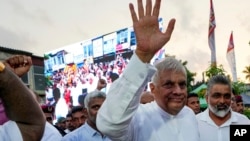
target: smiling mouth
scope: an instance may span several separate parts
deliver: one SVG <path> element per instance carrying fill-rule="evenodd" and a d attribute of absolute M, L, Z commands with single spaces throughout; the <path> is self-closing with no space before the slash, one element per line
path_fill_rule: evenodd
<path fill-rule="evenodd" d="M 170 98 L 171 101 L 178 102 L 182 102 L 183 100 L 183 98 Z"/>

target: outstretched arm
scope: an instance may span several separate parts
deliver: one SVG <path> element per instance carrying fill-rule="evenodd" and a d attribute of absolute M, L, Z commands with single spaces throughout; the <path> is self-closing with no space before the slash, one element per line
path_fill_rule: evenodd
<path fill-rule="evenodd" d="M 169 40 L 171 36 L 172 32 L 174 28 L 175 21 L 173 18 L 169 23 L 166 32 L 162 33 L 159 28 L 158 19 L 160 7 L 160 0 L 156 0 L 154 7 L 152 8 L 152 0 L 147 0 L 145 13 L 143 7 L 142 0 L 138 0 L 138 17 L 136 13 L 135 13 L 133 4 L 129 4 L 129 5 L 137 42 L 137 47 L 134 54 L 128 64 L 124 71 L 122 76 L 117 79 L 111 86 L 108 93 L 105 101 L 101 107 L 98 112 L 97 119 L 97 126 L 100 131 L 111 138 L 113 140 L 136 140 L 135 136 L 137 135 L 136 130 L 137 123 L 133 121 L 138 117 L 136 113 L 139 106 L 140 100 L 140 96 L 145 87 L 152 76 L 156 70 L 152 66 L 148 64 L 158 50 L 162 48 Z"/>
<path fill-rule="evenodd" d="M 16 122 L 19 129 L 23 138 L 23 140 L 28 141 L 40 140 L 43 134 L 45 123 L 45 119 L 41 110 L 41 109 L 30 91 L 23 83 L 18 76 L 20 76 L 27 72 L 32 64 L 30 57 L 18 55 L 19 56 L 14 56 L 6 60 L 4 64 L 0 62 L 1 63 L 0 76 L 0 96 L 2 99 L 4 104 L 5 110 L 9 119 Z"/>

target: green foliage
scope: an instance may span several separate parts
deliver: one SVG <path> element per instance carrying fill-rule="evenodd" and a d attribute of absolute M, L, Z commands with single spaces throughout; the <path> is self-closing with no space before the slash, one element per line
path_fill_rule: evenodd
<path fill-rule="evenodd" d="M 199 98 L 204 98 L 206 93 L 206 88 L 204 88 L 200 90 L 197 94 Z"/>
<path fill-rule="evenodd" d="M 233 82 L 232 85 L 233 88 L 235 92 L 235 95 L 239 95 L 247 91 L 246 84 L 242 82 L 238 81 L 237 82 Z"/>
<path fill-rule="evenodd" d="M 246 65 L 245 70 L 241 71 L 246 74 L 245 78 L 250 81 L 250 66 L 247 66 Z"/>
<path fill-rule="evenodd" d="M 188 92 L 192 91 L 192 84 L 190 84 L 194 81 L 194 77 L 196 76 L 196 73 L 194 73 L 187 69 L 186 65 L 189 63 L 186 61 L 183 62 L 182 60 L 179 61 L 182 63 L 186 70 L 187 76 L 187 90 Z"/>
<path fill-rule="evenodd" d="M 188 93 L 190 91 L 192 91 L 192 84 L 191 84 L 194 80 L 195 75 L 196 77 L 196 73 L 194 73 L 190 72 L 185 66 L 187 74 L 187 82 L 188 86 L 187 84 Z"/>
<path fill-rule="evenodd" d="M 250 108 L 246 107 L 244 110 L 243 114 L 246 115 L 250 120 Z"/>
<path fill-rule="evenodd" d="M 222 65 L 218 65 L 220 66 L 218 67 L 215 65 L 210 65 L 210 66 L 206 71 L 205 73 L 208 78 L 211 78 L 213 76 L 218 75 L 222 74 L 220 75 L 225 75 L 225 71 L 226 72 L 223 67 Z"/>

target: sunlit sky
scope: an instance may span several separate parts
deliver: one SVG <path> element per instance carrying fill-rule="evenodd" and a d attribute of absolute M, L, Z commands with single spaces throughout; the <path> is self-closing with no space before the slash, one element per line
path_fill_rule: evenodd
<path fill-rule="evenodd" d="M 97 0 L 76 0 L 72 1 L 66 0 L 39 0 L 41 1 L 27 0 L 23 1 L 17 0 L 0 0 L 1 3 L 0 8 L 0 46 L 32 52 L 34 55 L 43 56 L 44 53 L 72 44 L 121 29 L 132 25 L 132 22 L 128 6 L 129 2 L 136 4 L 136 0 L 107 0 L 103 1 Z M 211 54 L 208 44 L 208 27 L 210 0 L 162 0 L 160 15 L 163 19 L 164 28 L 166 27 L 170 18 L 176 18 L 176 25 L 170 42 L 165 46 L 167 54 L 176 56 L 176 58 L 188 62 L 187 66 L 191 72 L 197 72 L 195 80 L 200 81 L 202 77 L 202 72 L 206 70 L 210 63 Z M 222 64 L 227 73 L 231 74 L 228 63 L 226 59 L 226 52 L 230 34 L 233 30 L 234 38 L 237 74 L 239 79 L 244 81 L 246 75 L 242 73 L 246 66 L 250 66 L 250 48 L 249 44 L 250 38 L 250 26 L 249 22 L 250 18 L 249 10 L 250 0 L 213 0 L 215 13 L 216 22 L 215 37 L 217 64 Z"/>

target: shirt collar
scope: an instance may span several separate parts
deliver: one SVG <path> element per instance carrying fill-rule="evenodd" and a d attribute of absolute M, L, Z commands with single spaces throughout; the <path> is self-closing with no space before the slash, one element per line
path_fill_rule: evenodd
<path fill-rule="evenodd" d="M 203 113 L 202 115 L 201 113 L 200 120 L 201 120 L 206 122 L 210 124 L 216 125 L 217 126 L 214 122 L 209 115 L 209 108 L 207 108 Z M 219 127 L 228 126 L 232 123 L 238 122 L 238 119 L 235 113 L 236 112 L 233 112 L 230 108 L 231 115 L 229 119 Z"/>
<path fill-rule="evenodd" d="M 96 136 L 97 135 L 102 136 L 99 132 L 94 129 L 86 122 L 85 121 L 85 125 L 84 123 L 86 129 L 92 137 Z M 105 134 L 104 136 L 103 134 L 103 138 L 106 138 Z"/>

